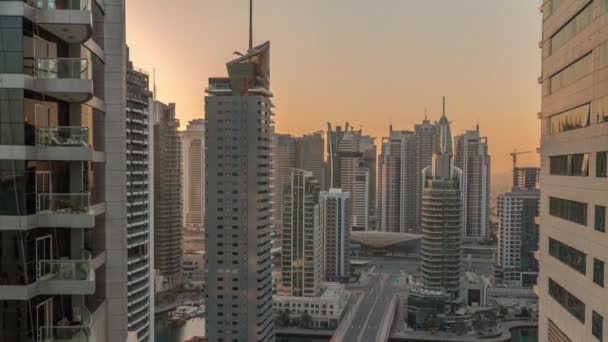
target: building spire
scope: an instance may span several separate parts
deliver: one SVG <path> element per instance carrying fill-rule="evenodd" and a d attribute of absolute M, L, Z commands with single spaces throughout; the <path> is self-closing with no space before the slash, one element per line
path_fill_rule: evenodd
<path fill-rule="evenodd" d="M 249 10 L 249 47 L 248 52 L 252 52 L 253 50 L 253 0 L 250 0 L 249 3 L 250 3 Z"/>
<path fill-rule="evenodd" d="M 446 100 L 444 95 L 443 97 L 443 116 L 445 116 L 446 110 Z"/>

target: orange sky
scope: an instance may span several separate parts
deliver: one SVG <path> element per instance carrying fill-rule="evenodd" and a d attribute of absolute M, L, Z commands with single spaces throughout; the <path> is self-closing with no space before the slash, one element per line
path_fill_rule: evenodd
<path fill-rule="evenodd" d="M 540 109 L 540 89 L 536 81 L 540 73 L 540 39 L 541 21 L 537 1 L 523 0 L 260 0 L 255 0 L 254 43 L 271 40 L 271 82 L 275 98 L 277 131 L 297 134 L 324 129 L 328 120 L 335 124 L 350 123 L 379 138 L 387 135 L 390 121 L 396 129 L 412 129 L 414 123 L 421 121 L 426 107 L 432 120 L 440 117 L 441 96 L 447 96 L 447 115 L 452 122 L 454 135 L 480 124 L 482 134 L 489 137 L 493 173 L 507 172 L 512 166 L 508 153 L 514 149 L 533 150 L 539 145 L 539 121 L 535 115 Z M 137 66 L 156 73 L 158 97 L 163 102 L 175 102 L 183 128 L 188 120 L 203 116 L 203 97 L 208 77 L 226 75 L 225 65 L 234 50 L 243 51 L 247 48 L 248 0 L 179 0 L 179 6 L 172 0 L 128 0 L 127 5 L 127 41 L 131 49 L 131 58 Z M 520 156 L 520 165 L 537 165 L 537 154 Z"/>

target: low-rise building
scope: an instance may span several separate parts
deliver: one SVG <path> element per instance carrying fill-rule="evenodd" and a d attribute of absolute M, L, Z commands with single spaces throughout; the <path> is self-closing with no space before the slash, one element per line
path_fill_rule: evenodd
<path fill-rule="evenodd" d="M 288 296 L 278 295 L 273 296 L 273 310 L 275 318 L 279 318 L 285 315 L 289 315 L 289 319 L 293 322 L 302 320 L 303 316 L 308 315 L 310 319 L 308 328 L 336 329 L 346 312 L 346 308 L 350 297 L 350 292 L 346 291 L 344 285 L 337 283 L 322 283 L 320 287 L 321 295 L 313 297 Z"/>

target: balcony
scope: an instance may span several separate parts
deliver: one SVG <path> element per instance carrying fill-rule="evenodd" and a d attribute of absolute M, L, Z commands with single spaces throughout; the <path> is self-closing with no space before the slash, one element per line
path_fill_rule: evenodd
<path fill-rule="evenodd" d="M 37 212 L 40 213 L 67 214 L 86 214 L 89 212 L 90 204 L 90 194 L 85 192 L 81 193 L 38 193 L 37 204 Z"/>
<path fill-rule="evenodd" d="M 38 260 L 36 267 L 36 272 L 38 293 L 50 295 L 89 295 L 95 293 L 95 274 L 91 262 L 91 253 L 83 249 L 82 255 L 80 260 L 69 260 L 65 259 L 57 260 Z"/>
<path fill-rule="evenodd" d="M 44 93 L 48 95 L 67 102 L 76 103 L 82 103 L 91 99 L 93 95 L 93 83 L 91 79 L 88 60 L 84 58 L 41 58 L 33 60 L 33 83 L 32 90 Z"/>
<path fill-rule="evenodd" d="M 49 146 L 89 146 L 89 129 L 85 127 L 69 126 L 59 126 L 61 127 L 45 128 L 38 128 L 36 131 L 36 145 Z"/>
<path fill-rule="evenodd" d="M 55 35 L 67 43 L 83 43 L 89 39 L 92 35 L 92 14 L 89 0 L 26 0 L 25 2 L 36 9 L 35 21 L 41 27 Z"/>
<path fill-rule="evenodd" d="M 73 307 L 72 313 L 72 319 L 64 318 L 60 320 L 52 325 L 38 327 L 36 342 L 94 342 L 94 336 L 91 331 L 92 323 L 92 316 L 88 309 L 84 306 Z"/>

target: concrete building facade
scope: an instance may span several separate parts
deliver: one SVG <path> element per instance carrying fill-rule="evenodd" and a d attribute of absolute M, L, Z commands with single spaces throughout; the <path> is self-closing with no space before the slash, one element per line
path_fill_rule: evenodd
<path fill-rule="evenodd" d="M 515 191 L 499 195 L 498 200 L 498 257 L 497 261 L 499 277 L 503 284 L 510 286 L 531 287 L 536 284 L 536 280 L 538 273 L 538 263 L 534 256 L 534 252 L 538 250 L 539 234 L 538 224 L 536 222 L 539 213 L 540 199 L 540 192 L 534 189 L 521 191 Z"/>
<path fill-rule="evenodd" d="M 350 194 L 339 189 L 330 189 L 330 191 L 321 191 L 319 204 L 320 208 L 320 225 L 323 236 L 322 241 L 322 249 L 324 281 L 338 282 L 345 278 L 350 276 L 350 257 L 351 253 L 350 242 L 350 235 L 351 231 L 349 215 L 350 205 Z"/>
<path fill-rule="evenodd" d="M 0 1 L 0 32 L 3 42 L 0 52 L 0 172 L 0 315 L 0 340 L 23 342 L 60 339 L 64 331 L 75 339 L 84 338 L 101 342 L 126 340 L 128 328 L 127 289 L 127 220 L 126 92 L 125 2 L 121 0 L 94 1 L 73 1 L 71 10 L 52 7 L 41 1 Z"/>
<path fill-rule="evenodd" d="M 608 291 L 604 281 L 605 264 L 608 260 L 608 238 L 606 234 L 606 208 L 608 204 L 608 186 L 606 169 L 608 139 L 608 0 L 554 0 L 542 2 L 543 32 L 541 43 L 542 53 L 542 73 L 538 79 L 542 86 L 541 133 L 540 271 L 537 290 L 540 305 L 539 341 L 595 341 L 608 339 Z"/>
<path fill-rule="evenodd" d="M 153 341 L 154 299 L 154 279 L 153 254 L 153 227 L 152 212 L 153 200 L 152 191 L 153 141 L 153 115 L 151 107 L 152 95 L 149 89 L 149 77 L 146 72 L 136 69 L 131 61 L 127 60 L 126 89 L 127 96 L 126 101 L 127 201 L 127 251 L 128 257 L 127 274 L 129 279 L 128 288 L 128 330 L 134 334 L 137 341 Z"/>
<path fill-rule="evenodd" d="M 454 146 L 455 150 L 454 161 L 455 166 L 461 169 L 463 173 L 462 195 L 464 235 L 465 239 L 482 240 L 488 238 L 490 219 L 490 157 L 488 154 L 488 147 L 487 138 L 480 136 L 479 127 L 476 130 L 468 131 L 454 138 Z"/>
<path fill-rule="evenodd" d="M 247 53 L 227 63 L 228 78 L 210 78 L 205 101 L 205 109 L 207 124 L 205 137 L 207 169 L 206 176 L 206 206 L 205 226 L 206 232 L 205 249 L 206 253 L 205 280 L 207 288 L 206 299 L 206 338 L 211 341 L 274 341 L 274 326 L 272 314 L 271 235 L 272 205 L 270 201 L 270 147 L 273 130 L 273 117 L 270 87 L 270 42 L 254 47 L 250 46 Z"/>
<path fill-rule="evenodd" d="M 204 119 L 196 119 L 190 121 L 184 131 L 179 132 L 181 147 L 181 161 L 182 170 L 181 174 L 182 194 L 182 220 L 186 229 L 196 230 L 204 235 L 204 214 L 205 192 L 205 161 L 204 132 L 205 128 Z"/>
<path fill-rule="evenodd" d="M 179 121 L 176 117 L 176 106 L 172 103 L 167 105 L 159 101 L 154 101 L 153 105 L 154 113 L 154 198 L 154 266 L 162 286 L 156 289 L 159 298 L 180 286 L 182 282 L 182 231 L 183 227 L 182 214 L 181 157 L 180 139 L 178 133 Z"/>
<path fill-rule="evenodd" d="M 283 293 L 295 297 L 316 297 L 319 293 L 319 285 L 323 278 L 322 249 L 322 240 L 323 236 L 319 222 L 319 198 L 320 186 L 318 181 L 313 177 L 312 172 L 292 168 L 291 180 L 285 189 L 283 198 L 284 202 L 282 248 L 282 263 L 281 261 Z"/>

